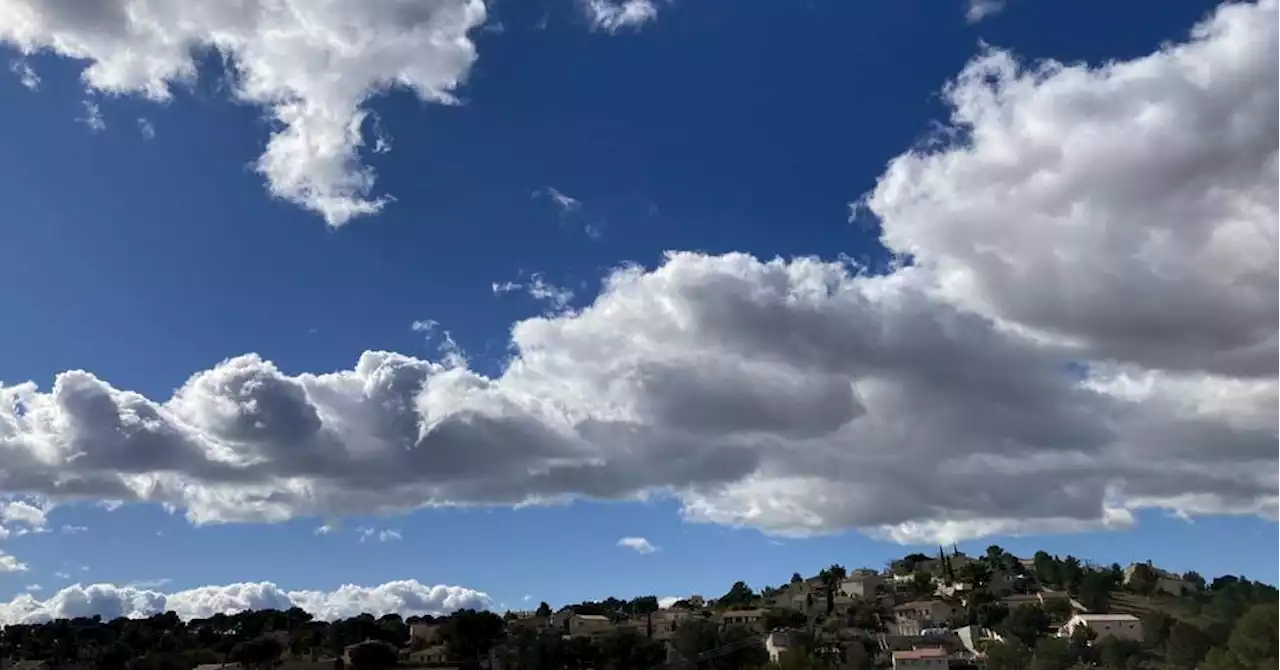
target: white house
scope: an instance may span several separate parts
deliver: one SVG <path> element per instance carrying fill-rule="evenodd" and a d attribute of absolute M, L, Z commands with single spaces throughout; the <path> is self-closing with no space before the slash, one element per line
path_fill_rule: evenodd
<path fill-rule="evenodd" d="M 944 670 L 949 667 L 948 655 L 945 649 L 938 647 L 916 649 L 892 652 L 892 667 L 896 670 Z"/>
<path fill-rule="evenodd" d="M 1070 637 L 1078 627 L 1085 626 L 1094 632 L 1099 640 L 1108 636 L 1123 640 L 1141 641 L 1143 634 L 1139 618 L 1131 614 L 1077 614 L 1060 627 L 1058 633 L 1059 637 Z"/>

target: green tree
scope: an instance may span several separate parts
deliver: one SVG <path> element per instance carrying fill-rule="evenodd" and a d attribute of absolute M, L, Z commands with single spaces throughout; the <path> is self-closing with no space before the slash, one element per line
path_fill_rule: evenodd
<path fill-rule="evenodd" d="M 1056 558 L 1043 551 L 1037 551 L 1033 557 L 1033 571 L 1037 580 L 1043 584 L 1048 585 L 1060 585 L 1059 563 Z"/>
<path fill-rule="evenodd" d="M 263 635 L 240 643 L 231 649 L 229 659 L 247 668 L 269 668 L 274 665 L 284 650 L 283 644 L 279 640 L 272 636 Z"/>
<path fill-rule="evenodd" d="M 1123 640 L 1109 636 L 1099 641 L 1095 646 L 1097 655 L 1102 667 L 1108 670 L 1135 670 L 1141 666 L 1143 655 L 1142 647 L 1138 642 L 1130 640 Z"/>
<path fill-rule="evenodd" d="M 1090 612 L 1097 613 L 1104 613 L 1109 612 L 1111 592 L 1115 585 L 1112 576 L 1109 572 L 1089 571 L 1082 578 L 1076 595 L 1081 604 Z"/>
<path fill-rule="evenodd" d="M 1237 621 L 1231 633 L 1226 646 L 1226 653 L 1243 668 L 1277 668 L 1277 648 L 1278 642 L 1277 623 L 1280 613 L 1276 601 L 1268 603 L 1254 605 Z"/>
<path fill-rule="evenodd" d="M 491 612 L 463 609 L 450 616 L 441 627 L 439 634 L 448 646 L 451 653 L 456 654 L 465 667 L 477 667 L 493 648 L 505 636 L 505 626 L 500 617 Z"/>
<path fill-rule="evenodd" d="M 1157 649 L 1162 649 L 1168 640 L 1171 629 L 1175 620 L 1165 612 L 1158 610 L 1153 610 L 1143 615 L 1141 620 L 1144 644 Z"/>
<path fill-rule="evenodd" d="M 1141 595 L 1151 596 L 1155 591 L 1158 580 L 1158 575 L 1153 567 L 1149 564 L 1136 564 L 1133 568 L 1132 572 L 1126 585 L 1130 590 Z"/>
<path fill-rule="evenodd" d="M 992 570 L 985 562 L 979 561 L 970 561 L 961 567 L 959 573 L 961 580 L 972 584 L 975 589 L 980 589 L 986 586 L 990 581 L 992 574 Z"/>
<path fill-rule="evenodd" d="M 834 610 L 834 597 L 840 584 L 847 575 L 845 567 L 835 564 L 819 572 L 819 577 L 823 585 L 825 594 L 826 606 L 825 612 L 829 615 Z"/>
<path fill-rule="evenodd" d="M 911 591 L 918 597 L 922 597 L 934 593 L 936 588 L 933 582 L 933 575 L 927 571 L 922 569 L 914 572 L 912 576 L 911 587 Z"/>
<path fill-rule="evenodd" d="M 1183 575 L 1183 579 L 1188 582 L 1197 593 L 1205 591 L 1206 583 L 1204 577 L 1194 570 L 1193 571 L 1189 571 Z"/>
<path fill-rule="evenodd" d="M 367 641 L 352 646 L 348 651 L 348 657 L 354 670 L 384 670 L 393 666 L 398 662 L 398 653 L 395 647 L 388 643 L 379 641 Z"/>
<path fill-rule="evenodd" d="M 808 620 L 804 613 L 794 609 L 786 608 L 770 608 L 764 612 L 764 622 L 766 629 L 773 630 L 787 628 L 801 628 L 805 626 Z"/>
<path fill-rule="evenodd" d="M 1061 638 L 1051 637 L 1040 639 L 1036 644 L 1032 661 L 1030 666 L 1031 670 L 1068 670 L 1075 660 L 1069 642 Z"/>
<path fill-rule="evenodd" d="M 541 601 L 534 614 L 539 617 L 550 617 L 553 613 L 551 608 L 547 602 Z"/>
<path fill-rule="evenodd" d="M 728 592 L 716 601 L 717 607 L 733 609 L 734 608 L 749 607 L 756 600 L 756 595 L 744 581 L 739 581 L 734 583 Z"/>
<path fill-rule="evenodd" d="M 1211 645 L 1211 641 L 1206 633 L 1197 627 L 1180 621 L 1175 621 L 1171 627 L 1165 647 L 1166 667 L 1170 670 L 1195 670 L 1207 653 Z"/>
<path fill-rule="evenodd" d="M 1027 648 L 1034 648 L 1038 639 L 1045 635 L 1050 623 L 1048 617 L 1042 608 L 1037 605 L 1023 604 L 1010 610 L 1009 614 L 998 627 L 1007 638 L 1017 641 Z"/>
<path fill-rule="evenodd" d="M 1014 642 L 997 642 L 987 645 L 985 650 L 987 670 L 1027 670 L 1032 660 L 1032 653 L 1030 649 Z"/>
<path fill-rule="evenodd" d="M 1080 560 L 1072 555 L 1068 555 L 1060 564 L 1060 579 L 1061 585 L 1064 589 L 1073 594 L 1078 592 L 1081 581 L 1084 577 L 1085 571 Z"/>

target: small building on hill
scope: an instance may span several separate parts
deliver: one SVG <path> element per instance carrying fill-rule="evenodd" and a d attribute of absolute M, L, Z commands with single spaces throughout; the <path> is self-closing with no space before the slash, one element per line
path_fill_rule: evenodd
<path fill-rule="evenodd" d="M 923 648 L 892 652 L 892 667 L 896 670 L 943 670 L 949 667 L 949 656 L 946 650 L 940 647 L 929 647 Z"/>
<path fill-rule="evenodd" d="M 1123 640 L 1142 641 L 1143 633 L 1140 620 L 1132 614 L 1077 614 L 1060 627 L 1058 631 L 1058 637 L 1071 637 L 1079 627 L 1083 626 L 1089 629 L 1100 639 L 1107 637 L 1113 637 Z"/>

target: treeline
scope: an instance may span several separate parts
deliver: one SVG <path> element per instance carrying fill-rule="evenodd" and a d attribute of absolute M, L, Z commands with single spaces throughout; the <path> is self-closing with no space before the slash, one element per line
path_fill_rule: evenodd
<path fill-rule="evenodd" d="M 368 614 L 330 622 L 320 621 L 296 606 L 287 610 L 260 610 L 182 621 L 173 611 L 139 619 L 118 618 L 106 621 L 97 616 L 6 626 L 0 636 L 0 659 L 46 661 L 53 666 L 74 665 L 102 670 L 185 670 L 204 663 L 242 662 L 246 667 L 266 666 L 283 657 L 307 660 L 340 657 L 348 646 L 368 641 L 379 642 L 395 650 L 408 646 L 410 638 L 409 625 L 418 621 L 438 621 L 433 616 L 403 618 L 395 613 L 376 618 Z M 462 611 L 441 619 L 440 637 L 463 649 L 476 646 L 470 637 L 487 635 L 498 640 L 506 629 L 501 619 L 490 612 Z"/>

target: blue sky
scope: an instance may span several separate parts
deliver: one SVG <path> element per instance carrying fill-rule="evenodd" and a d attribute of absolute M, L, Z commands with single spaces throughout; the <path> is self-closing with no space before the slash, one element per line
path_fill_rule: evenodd
<path fill-rule="evenodd" d="M 1016 2 L 973 22 L 963 1 L 579 3 L 571 0 L 453 4 L 473 13 L 432 18 L 453 44 L 347 62 L 314 45 L 272 53 L 221 44 L 243 69 L 232 78 L 205 36 L 183 33 L 198 55 L 163 53 L 107 16 L 71 16 L 35 8 L 0 29 L 10 76 L 0 80 L 0 193 L 5 201 L 0 386 L 32 380 L 40 390 L 13 396 L 0 435 L 0 492 L 46 510 L 43 526 L 10 518 L 0 550 L 26 569 L 0 570 L 0 603 L 42 586 L 3 619 L 57 611 L 56 590 L 80 582 L 171 593 L 203 586 L 269 581 L 287 592 L 417 580 L 499 608 L 632 594 L 719 594 L 738 578 L 760 587 L 833 563 L 876 566 L 911 549 L 892 540 L 1071 553 L 1105 563 L 1152 559 L 1169 568 L 1276 580 L 1275 177 L 1275 2 L 1215 14 L 1214 2 L 1122 3 Z M 390 351 L 444 366 L 403 397 L 410 424 L 440 420 L 439 441 L 382 441 L 384 426 L 320 394 L 339 388 L 296 376 L 351 370 L 364 351 Z M 372 448 L 427 453 L 420 476 L 378 469 L 323 472 L 302 449 L 362 455 Z M 169 400 L 193 375 L 256 352 L 236 408 L 227 409 L 219 376 L 178 403 Z M 326 441 L 293 440 L 283 418 L 310 417 L 259 390 L 281 387 L 318 409 Z M 160 77 L 165 96 L 119 55 L 127 43 L 159 67 L 190 60 L 198 77 Z M 113 439 L 138 397 L 170 426 L 145 440 Z M 247 84 L 276 58 L 302 64 L 303 79 Z M 258 158 L 296 127 L 311 132 L 312 149 L 285 146 L 276 165 Z M 738 319 L 737 308 L 781 283 L 789 299 Z M 413 17 L 405 13 L 354 47 L 373 51 Z M 292 96 L 323 121 L 290 122 L 279 95 Z M 556 462 L 586 455 L 608 467 L 559 475 Z M 339 29 L 374 19 L 336 4 L 330 19 Z M 1029 76 L 1006 68 L 1048 59 L 1073 65 Z M 358 108 L 365 141 L 335 140 Z M 337 211 L 391 195 L 377 212 L 346 218 Z M 92 378 L 53 394 L 54 378 L 73 369 Z M 645 537 L 658 551 L 644 554 L 616 545 L 621 537 Z M 1196 58 L 1226 75 L 1209 82 L 1194 79 Z M 342 185 L 368 167 L 377 172 L 369 190 Z M 883 342 L 858 350 L 857 332 L 880 332 Z M 1259 69 L 1269 82 L 1253 95 L 1241 91 Z M 646 6 L 631 25 L 607 11 Z M 421 87 L 360 85 L 363 77 Z M 92 104 L 102 127 L 83 122 Z"/>

